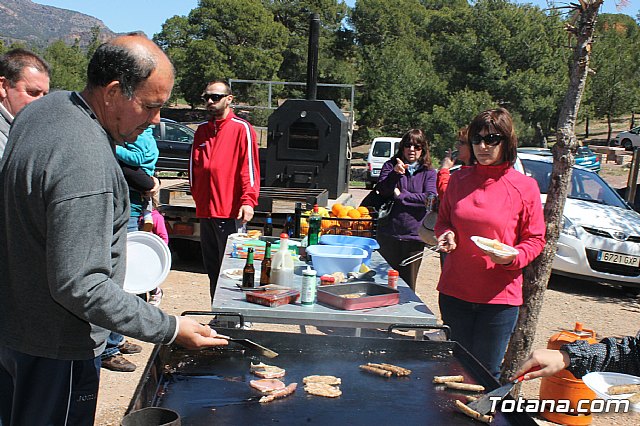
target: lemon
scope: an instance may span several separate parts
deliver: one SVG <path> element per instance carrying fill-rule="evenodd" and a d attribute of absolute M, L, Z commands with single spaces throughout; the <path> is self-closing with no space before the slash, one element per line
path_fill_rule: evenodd
<path fill-rule="evenodd" d="M 370 269 L 366 264 L 362 263 L 360 266 L 359 271 L 361 273 L 365 273 L 369 271 Z"/>

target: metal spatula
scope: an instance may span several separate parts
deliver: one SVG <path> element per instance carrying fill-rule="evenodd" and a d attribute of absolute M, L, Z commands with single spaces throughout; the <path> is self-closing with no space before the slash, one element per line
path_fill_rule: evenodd
<path fill-rule="evenodd" d="M 515 385 L 523 380 L 525 375 L 532 372 L 540 370 L 540 366 L 536 366 L 517 378 L 513 381 L 502 386 L 492 391 L 480 398 L 476 400 L 466 404 L 466 406 L 482 415 L 490 414 L 494 401 L 499 402 L 509 394 Z"/>
<path fill-rule="evenodd" d="M 254 350 L 264 356 L 268 358 L 276 358 L 279 354 L 272 350 L 254 342 L 248 339 L 233 338 L 229 336 L 219 334 L 214 337 L 218 338 L 225 339 L 231 342 L 237 343 L 250 349 Z"/>

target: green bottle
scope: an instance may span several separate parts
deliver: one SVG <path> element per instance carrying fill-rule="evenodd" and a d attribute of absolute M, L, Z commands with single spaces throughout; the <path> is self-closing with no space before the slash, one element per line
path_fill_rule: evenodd
<path fill-rule="evenodd" d="M 242 288 L 255 288 L 255 269 L 253 263 L 254 257 L 254 253 L 253 248 L 248 248 L 247 253 L 247 260 L 243 269 Z"/>

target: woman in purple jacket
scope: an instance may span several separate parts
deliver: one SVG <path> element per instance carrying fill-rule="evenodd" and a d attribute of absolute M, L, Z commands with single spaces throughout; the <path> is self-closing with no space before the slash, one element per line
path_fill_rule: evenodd
<path fill-rule="evenodd" d="M 417 233 L 418 227 L 427 212 L 425 203 L 429 195 L 436 195 L 436 181 L 437 171 L 433 169 L 426 137 L 421 129 L 412 129 L 403 136 L 397 153 L 388 161 L 382 167 L 377 188 L 380 194 L 385 197 L 394 198 L 395 202 L 387 221 L 379 226 L 377 237 L 380 247 L 379 251 L 392 268 L 398 270 L 401 278 L 414 290 L 421 259 L 403 267 L 399 264 L 408 257 L 423 252 L 424 244 Z"/>

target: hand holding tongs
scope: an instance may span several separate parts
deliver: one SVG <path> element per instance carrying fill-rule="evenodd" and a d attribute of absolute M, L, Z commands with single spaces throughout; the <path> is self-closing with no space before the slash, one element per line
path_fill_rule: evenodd
<path fill-rule="evenodd" d="M 400 262 L 399 266 L 406 266 L 421 259 L 421 258 L 430 256 L 441 251 L 440 245 L 435 245 L 433 246 L 426 246 L 424 247 L 430 251 L 426 252 L 420 252 L 406 258 L 401 262 Z"/>

